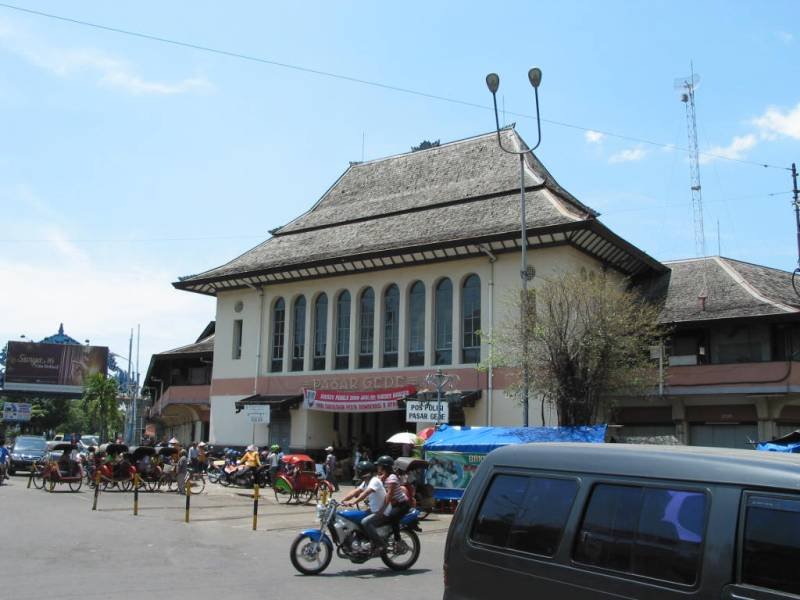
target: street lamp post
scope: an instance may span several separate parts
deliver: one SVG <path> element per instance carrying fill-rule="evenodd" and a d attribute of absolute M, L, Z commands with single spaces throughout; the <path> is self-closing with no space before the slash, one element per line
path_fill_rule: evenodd
<path fill-rule="evenodd" d="M 425 382 L 435 388 L 437 393 L 437 411 L 435 425 L 437 429 L 440 424 L 442 397 L 443 390 L 457 380 L 458 376 L 456 375 L 444 373 L 441 368 L 439 368 L 433 373 L 429 373 L 425 378 Z"/>
<path fill-rule="evenodd" d="M 529 394 L 528 341 L 527 328 L 528 282 L 535 277 L 535 269 L 528 267 L 527 246 L 526 205 L 525 182 L 525 155 L 530 154 L 539 147 L 541 140 L 541 124 L 539 110 L 538 88 L 541 82 L 542 74 L 540 68 L 531 68 L 528 73 L 528 79 L 534 90 L 535 98 L 537 129 L 537 142 L 532 148 L 521 151 L 517 151 L 505 148 L 501 140 L 496 95 L 499 85 L 499 76 L 493 72 L 486 76 L 486 83 L 489 90 L 492 94 L 498 144 L 502 151 L 519 157 L 520 175 L 521 263 L 520 275 L 522 283 L 521 316 L 520 330 L 523 344 L 523 364 L 522 368 L 523 386 L 523 425 L 527 427 L 529 423 Z"/>

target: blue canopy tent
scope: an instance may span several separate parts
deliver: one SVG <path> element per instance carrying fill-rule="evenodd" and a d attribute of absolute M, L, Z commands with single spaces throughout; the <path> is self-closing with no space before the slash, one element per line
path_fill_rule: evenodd
<path fill-rule="evenodd" d="M 577 442 L 604 443 L 607 425 L 571 427 L 465 427 L 442 425 L 424 444 L 425 457 L 429 464 L 425 481 L 434 487 L 434 497 L 438 500 L 460 499 L 464 491 L 486 454 L 499 447 L 511 444 L 517 444 L 549 442 Z"/>
<path fill-rule="evenodd" d="M 765 451 L 789 453 L 800 453 L 800 431 L 795 431 L 781 438 L 777 438 L 768 442 L 760 442 L 756 444 L 755 449 L 761 451 Z"/>

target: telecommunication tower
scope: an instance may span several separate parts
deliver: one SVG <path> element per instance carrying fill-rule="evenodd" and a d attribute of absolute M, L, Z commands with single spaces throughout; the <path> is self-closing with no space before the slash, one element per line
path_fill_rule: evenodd
<path fill-rule="evenodd" d="M 681 101 L 685 104 L 688 138 L 690 173 L 695 241 L 695 252 L 698 257 L 706 257 L 701 184 L 700 179 L 699 156 L 695 100 L 695 93 L 699 83 L 699 76 L 694 73 L 693 68 L 690 77 L 679 78 L 675 82 L 675 88 L 681 92 Z"/>

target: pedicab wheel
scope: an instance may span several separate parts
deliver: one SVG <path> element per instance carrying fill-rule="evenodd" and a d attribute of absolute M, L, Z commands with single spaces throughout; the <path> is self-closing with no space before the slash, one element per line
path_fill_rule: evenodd
<path fill-rule="evenodd" d="M 178 488 L 176 479 L 169 479 L 166 483 L 168 492 L 173 492 L 177 491 Z"/>
<path fill-rule="evenodd" d="M 69 481 L 69 485 L 70 491 L 74 492 L 78 492 L 81 489 L 83 480 L 84 479 L 80 478 L 78 479 Z"/>
<path fill-rule="evenodd" d="M 189 482 L 192 494 L 199 494 L 203 492 L 205 488 L 205 478 L 199 475 L 194 475 L 190 477 Z"/>
<path fill-rule="evenodd" d="M 45 481 L 41 474 L 42 473 L 35 473 L 32 479 L 32 482 L 33 486 L 37 489 L 43 489 Z"/>
<path fill-rule="evenodd" d="M 381 559 L 387 567 L 395 571 L 403 571 L 408 569 L 415 564 L 419 557 L 420 551 L 420 542 L 418 537 L 414 531 L 407 529 L 400 529 L 400 541 L 389 539 L 389 545 L 386 551 L 381 555 Z"/>
<path fill-rule="evenodd" d="M 147 480 L 144 482 L 146 489 L 150 492 L 154 492 L 158 490 L 159 486 L 159 482 L 155 480 Z"/>
<path fill-rule="evenodd" d="M 296 496 L 298 503 L 303 503 L 308 504 L 313 500 L 317 498 L 317 492 L 313 490 L 303 490 L 298 492 Z"/>
<path fill-rule="evenodd" d="M 127 479 L 119 482 L 118 481 L 118 485 L 121 491 L 126 492 L 131 490 L 133 486 L 133 482 L 132 479 Z"/>
<path fill-rule="evenodd" d="M 273 486 L 276 502 L 281 503 L 289 504 L 292 500 L 294 496 L 293 492 L 288 483 L 281 479 L 277 480 Z"/>
<path fill-rule="evenodd" d="M 320 573 L 326 569 L 332 559 L 333 549 L 331 542 L 325 538 L 321 538 L 316 544 L 309 534 L 301 534 L 296 537 L 291 546 L 290 551 L 290 560 L 297 571 L 304 575 L 315 575 Z"/>

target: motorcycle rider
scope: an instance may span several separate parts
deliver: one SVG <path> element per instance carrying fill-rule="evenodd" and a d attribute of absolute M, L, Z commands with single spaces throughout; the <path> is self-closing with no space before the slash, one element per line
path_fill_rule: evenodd
<path fill-rule="evenodd" d="M 2 484 L 3 480 L 8 478 L 8 466 L 10 458 L 10 454 L 8 450 L 5 445 L 5 439 L 2 437 L 0 437 L 0 484 Z"/>
<path fill-rule="evenodd" d="M 391 456 L 383 455 L 376 460 L 376 464 L 378 469 L 378 474 L 382 481 L 386 490 L 386 496 L 384 502 L 384 509 L 380 512 L 386 515 L 386 521 L 392 523 L 395 540 L 399 538 L 399 531 L 398 526 L 402 517 L 406 515 L 411 509 L 410 500 L 404 487 L 400 479 L 394 471 L 394 460 Z"/>
<path fill-rule="evenodd" d="M 261 466 L 261 464 L 258 449 L 255 445 L 249 445 L 245 453 L 239 461 L 241 468 L 239 475 L 245 475 L 247 471 L 252 471 L 255 479 L 255 470 Z"/>
<path fill-rule="evenodd" d="M 383 512 L 385 508 L 386 491 L 380 478 L 376 474 L 375 464 L 370 461 L 362 461 L 357 464 L 356 469 L 358 476 L 362 478 L 362 483 L 344 497 L 342 504 L 346 506 L 351 506 L 367 499 L 370 513 L 361 522 L 362 528 L 370 539 L 372 551 L 379 553 L 383 550 L 384 544 L 377 531 L 377 527 L 386 522 Z"/>

